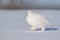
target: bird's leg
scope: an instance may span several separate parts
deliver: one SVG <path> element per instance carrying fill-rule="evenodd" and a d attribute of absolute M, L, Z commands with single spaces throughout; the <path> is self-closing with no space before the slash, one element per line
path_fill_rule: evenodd
<path fill-rule="evenodd" d="M 41 28 L 42 33 L 44 30 L 45 32 L 45 28 Z"/>
<path fill-rule="evenodd" d="M 35 26 L 33 26 L 29 29 L 32 31 L 35 31 L 36 27 L 35 29 Z"/>

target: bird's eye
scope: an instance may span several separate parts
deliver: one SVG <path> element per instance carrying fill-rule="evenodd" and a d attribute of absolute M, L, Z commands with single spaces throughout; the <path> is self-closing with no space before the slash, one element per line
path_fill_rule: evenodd
<path fill-rule="evenodd" d="M 29 14 L 30 14 L 30 13 L 29 12 Z"/>

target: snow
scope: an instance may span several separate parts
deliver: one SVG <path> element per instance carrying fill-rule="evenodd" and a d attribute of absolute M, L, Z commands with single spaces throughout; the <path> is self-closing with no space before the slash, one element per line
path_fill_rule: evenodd
<path fill-rule="evenodd" d="M 39 31 L 29 31 L 28 28 L 30 28 L 30 24 L 29 26 L 25 19 L 25 14 L 27 10 L 0 10 L 0 40 L 60 40 L 60 26 L 59 28 L 60 24 L 59 26 L 60 22 L 60 10 L 32 10 L 33 12 L 40 13 L 47 17 L 48 21 L 54 25 L 57 25 L 54 27 L 58 28 L 58 30 L 52 31 L 47 31 L 43 32 Z"/>

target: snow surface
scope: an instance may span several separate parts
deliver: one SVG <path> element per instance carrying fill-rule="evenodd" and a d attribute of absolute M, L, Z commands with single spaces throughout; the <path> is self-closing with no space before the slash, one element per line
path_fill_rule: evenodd
<path fill-rule="evenodd" d="M 52 24 L 55 25 L 56 28 L 58 28 L 58 30 L 52 31 L 47 31 L 43 32 L 39 31 L 28 31 L 28 28 L 30 28 L 30 25 L 28 25 L 25 19 L 25 14 L 27 10 L 0 10 L 0 40 L 60 40 L 60 24 L 59 26 L 60 22 L 60 10 L 32 10 L 33 12 L 42 14 L 43 15 L 46 17 L 47 17 L 48 21 Z"/>

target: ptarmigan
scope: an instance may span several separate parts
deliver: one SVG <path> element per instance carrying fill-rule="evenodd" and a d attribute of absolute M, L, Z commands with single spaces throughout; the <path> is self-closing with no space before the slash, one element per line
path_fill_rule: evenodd
<path fill-rule="evenodd" d="M 50 25 L 50 24 L 44 16 L 40 14 L 34 13 L 30 10 L 28 11 L 27 11 L 26 15 L 27 15 L 26 19 L 29 25 L 30 24 L 32 27 L 29 29 L 34 31 L 35 30 L 37 29 L 35 28 L 41 28 L 42 30 L 40 31 L 45 31 L 45 27 L 48 25 Z"/>

